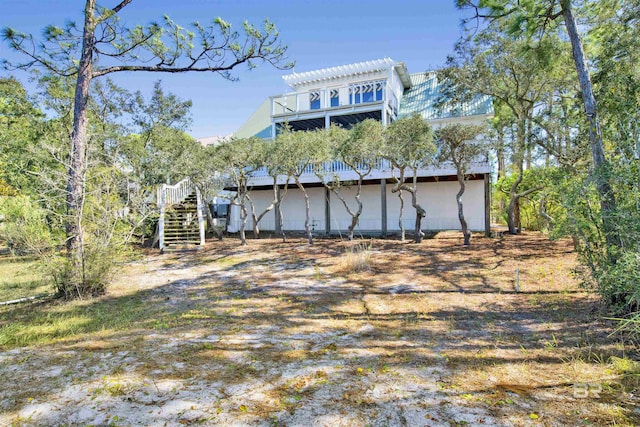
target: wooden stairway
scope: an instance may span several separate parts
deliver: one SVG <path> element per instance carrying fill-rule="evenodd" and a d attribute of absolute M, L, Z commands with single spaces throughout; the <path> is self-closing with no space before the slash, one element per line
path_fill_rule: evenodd
<path fill-rule="evenodd" d="M 187 178 L 174 186 L 164 185 L 158 190 L 158 203 L 160 210 L 160 216 L 158 225 L 159 239 L 159 246 L 161 250 L 196 248 L 204 246 L 204 239 L 205 225 L 203 213 L 204 206 L 201 195 Z"/>

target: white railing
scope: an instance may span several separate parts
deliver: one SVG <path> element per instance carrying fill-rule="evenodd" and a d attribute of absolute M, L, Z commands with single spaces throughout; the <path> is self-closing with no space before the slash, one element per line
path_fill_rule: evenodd
<path fill-rule="evenodd" d="M 186 178 L 174 185 L 162 184 L 158 189 L 157 198 L 157 202 L 160 212 L 160 216 L 158 224 L 159 246 L 162 251 L 165 247 L 164 230 L 164 222 L 166 209 L 171 206 L 179 203 L 185 200 L 190 194 L 196 193 L 197 207 L 197 214 L 199 229 L 200 245 L 204 247 L 205 241 L 205 220 L 203 212 L 207 208 L 203 201 L 202 195 L 196 186 L 191 182 L 189 178 Z"/>
<path fill-rule="evenodd" d="M 364 104 L 371 102 L 377 102 L 388 101 L 392 102 L 394 110 L 397 110 L 397 99 L 388 85 L 385 80 L 373 80 L 364 82 L 354 83 L 339 87 L 287 93 L 270 97 L 271 101 L 271 116 L 293 114 L 304 112 Z"/>
<path fill-rule="evenodd" d="M 195 187 L 192 183 L 189 178 L 186 178 L 174 185 L 162 184 L 160 188 L 158 188 L 158 207 L 164 206 L 167 207 L 181 202 L 187 198 L 191 194 L 195 191 Z"/>
<path fill-rule="evenodd" d="M 354 170 L 351 167 L 340 161 L 334 161 L 330 162 L 326 162 L 319 166 L 307 165 L 301 175 L 302 176 L 315 175 L 317 171 L 320 176 L 335 174 L 333 173 L 350 172 Z M 372 170 L 388 170 L 390 167 L 389 162 L 385 160 L 377 160 Z M 267 168 L 263 167 L 251 173 L 251 177 L 256 178 L 269 176 Z M 359 163 L 357 166 L 358 171 L 364 172 L 368 170 L 368 167 L 366 163 Z"/>

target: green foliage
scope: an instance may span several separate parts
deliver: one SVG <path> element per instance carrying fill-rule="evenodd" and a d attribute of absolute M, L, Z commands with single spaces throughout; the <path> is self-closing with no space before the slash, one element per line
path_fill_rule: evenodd
<path fill-rule="evenodd" d="M 464 173 L 470 162 L 471 162 L 479 156 L 485 154 L 487 150 L 486 144 L 482 141 L 477 139 L 485 130 L 486 126 L 474 125 L 453 124 L 440 127 L 435 133 L 440 148 L 439 153 L 439 160 L 452 162 Z"/>
<path fill-rule="evenodd" d="M 383 155 L 388 159 L 397 167 L 406 167 L 412 169 L 418 169 L 434 162 L 434 155 L 436 152 L 436 147 L 434 143 L 434 135 L 431 127 L 418 113 L 412 116 L 402 118 L 395 121 L 388 126 L 385 131 L 385 139 L 386 143 L 384 148 Z"/>
<path fill-rule="evenodd" d="M 45 253 L 53 247 L 55 241 L 54 236 L 49 228 L 45 210 L 27 196 L 2 196 L 0 200 L 0 234 L 1 239 L 6 241 L 11 251 L 20 254 L 32 253 L 39 254 Z"/>
<path fill-rule="evenodd" d="M 57 295 L 65 299 L 71 299 L 102 295 L 106 292 L 107 287 L 118 267 L 127 257 L 130 252 L 126 247 L 94 241 L 85 243 L 82 268 L 82 286 L 70 286 L 71 278 L 76 273 L 68 257 L 61 255 L 55 255 L 45 258 L 45 271 L 52 280 Z"/>
<path fill-rule="evenodd" d="M 3 183 L 0 190 L 0 194 L 19 192 L 26 194 L 31 192 L 37 193 L 39 187 L 36 175 L 42 168 L 42 154 L 38 153 L 38 143 L 43 131 L 43 115 L 36 107 L 33 101 L 21 84 L 14 78 L 0 78 L 0 182 Z"/>
<path fill-rule="evenodd" d="M 640 311 L 640 254 L 635 251 L 623 251 L 614 264 L 602 263 L 596 273 L 594 278 L 598 286 L 598 292 L 614 305 L 615 308 L 620 311 Z"/>

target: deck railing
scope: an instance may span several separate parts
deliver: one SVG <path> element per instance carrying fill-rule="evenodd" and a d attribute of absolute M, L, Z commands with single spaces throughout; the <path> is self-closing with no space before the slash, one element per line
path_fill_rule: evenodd
<path fill-rule="evenodd" d="M 160 213 L 158 225 L 159 247 L 163 251 L 165 247 L 165 226 L 164 221 L 167 208 L 171 206 L 182 202 L 190 195 L 195 192 L 196 196 L 197 204 L 196 208 L 199 228 L 200 246 L 204 246 L 205 242 L 205 222 L 203 213 L 206 208 L 201 194 L 198 188 L 191 182 L 189 178 L 186 178 L 174 185 L 162 184 L 157 191 L 157 202 Z"/>
<path fill-rule="evenodd" d="M 309 176 L 313 175 L 328 176 L 341 173 L 354 172 L 351 167 L 340 161 L 334 161 L 330 162 L 326 162 L 320 165 L 307 165 L 300 176 Z M 372 170 L 380 172 L 390 171 L 392 167 L 389 161 L 384 159 L 378 159 Z M 425 171 L 443 169 L 456 169 L 452 163 L 444 163 L 442 164 L 423 167 L 419 169 Z M 251 178 L 262 178 L 270 176 L 266 167 L 258 169 L 251 173 Z M 468 170 L 487 165 L 487 161 L 483 158 L 468 164 Z M 360 162 L 357 166 L 358 171 L 365 172 L 368 168 L 367 164 Z M 410 169 L 406 173 L 411 174 Z"/>
<path fill-rule="evenodd" d="M 158 206 L 160 207 L 164 206 L 167 207 L 181 202 L 187 198 L 191 194 L 195 191 L 195 187 L 192 183 L 189 178 L 186 178 L 174 185 L 162 184 L 158 189 Z"/>
<path fill-rule="evenodd" d="M 385 80 L 374 80 L 350 84 L 338 87 L 287 93 L 270 97 L 271 101 L 271 116 L 294 114 L 305 112 L 365 104 L 373 102 L 389 102 L 394 110 L 397 111 L 398 103 L 397 98 Z"/>

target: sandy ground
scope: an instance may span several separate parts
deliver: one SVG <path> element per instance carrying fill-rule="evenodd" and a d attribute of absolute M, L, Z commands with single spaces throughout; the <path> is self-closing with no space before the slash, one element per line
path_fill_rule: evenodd
<path fill-rule="evenodd" d="M 287 243 L 266 239 L 239 248 L 235 239 L 208 243 L 206 251 L 150 255 L 125 267 L 107 295 L 86 305 L 89 314 L 94 304 L 112 304 L 115 309 L 130 300 L 148 306 L 148 314 L 126 329 L 105 329 L 60 340 L 44 346 L 0 350 L 0 425 L 166 426 L 183 425 L 265 426 L 354 426 L 581 425 L 632 424 L 640 419 L 637 396 L 621 385 L 620 376 L 611 368 L 610 356 L 629 350 L 609 335 L 612 325 L 601 319 L 596 298 L 580 289 L 571 272 L 577 262 L 568 242 L 551 242 L 536 234 L 498 239 L 475 238 L 472 248 L 462 248 L 458 234 L 442 234 L 421 244 L 376 240 L 359 243 L 367 269 L 358 273 L 353 266 L 352 243 L 321 239 L 311 248 L 298 239 Z M 520 292 L 515 291 L 516 270 Z"/>

